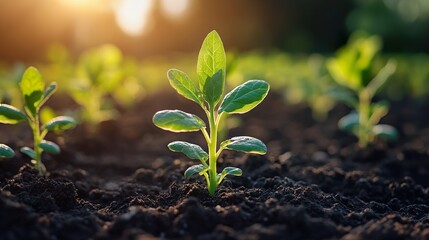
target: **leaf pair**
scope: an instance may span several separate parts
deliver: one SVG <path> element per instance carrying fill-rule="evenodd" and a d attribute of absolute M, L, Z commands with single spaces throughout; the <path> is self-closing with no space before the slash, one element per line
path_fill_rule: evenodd
<path fill-rule="evenodd" d="M 396 129 L 393 127 L 389 125 L 383 124 L 372 124 L 369 126 L 362 126 L 359 122 L 359 115 L 357 112 L 353 112 L 341 118 L 338 123 L 339 128 L 346 131 L 353 133 L 356 135 L 358 135 L 359 128 L 366 127 L 366 132 L 367 131 L 369 135 L 379 138 L 382 138 L 390 141 L 394 141 L 398 139 L 399 135 Z"/>

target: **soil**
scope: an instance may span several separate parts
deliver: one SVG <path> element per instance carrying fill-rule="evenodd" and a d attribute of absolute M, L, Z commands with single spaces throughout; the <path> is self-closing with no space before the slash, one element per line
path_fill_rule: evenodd
<path fill-rule="evenodd" d="M 64 151 L 58 156 L 45 156 L 45 163 L 49 172 L 42 177 L 28 164 L 29 159 L 18 153 L 14 159 L 0 160 L 0 239 L 254 239 L 429 239 L 429 125 L 428 104 L 405 101 L 394 103 L 389 114 L 383 122 L 397 127 L 402 138 L 396 143 L 378 142 L 366 150 L 359 149 L 353 136 L 338 130 L 336 124 L 339 118 L 350 111 L 344 106 L 337 106 L 323 123 L 312 120 L 310 109 L 304 105 L 285 105 L 279 94 L 271 93 L 265 102 L 249 113 L 239 116 L 243 124 L 228 131 L 230 136 L 249 135 L 259 138 L 267 144 L 269 152 L 265 157 L 225 151 L 219 160 L 218 167 L 239 166 L 245 174 L 241 177 L 226 177 L 213 198 L 208 194 L 203 179 L 198 176 L 185 181 L 183 174 L 185 169 L 194 163 L 182 155 L 169 152 L 165 145 L 174 140 L 184 140 L 204 145 L 201 133 L 170 134 L 153 126 L 150 120 L 156 110 L 179 109 L 200 114 L 195 105 L 171 92 L 146 98 L 132 110 L 123 110 L 120 119 L 103 123 L 94 129 L 84 124 L 63 135 L 49 135 L 48 139 L 58 142 Z M 25 126 L 1 126 L 1 140 L 16 149 L 30 143 L 31 136 Z"/>

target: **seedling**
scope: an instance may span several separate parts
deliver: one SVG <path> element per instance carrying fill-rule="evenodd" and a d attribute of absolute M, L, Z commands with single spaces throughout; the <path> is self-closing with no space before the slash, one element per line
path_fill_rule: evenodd
<path fill-rule="evenodd" d="M 14 157 L 15 153 L 10 147 L 4 144 L 0 144 L 0 158 L 10 158 Z"/>
<path fill-rule="evenodd" d="M 55 82 L 51 83 L 46 89 L 41 75 L 37 69 L 33 67 L 29 67 L 25 72 L 19 84 L 19 87 L 24 99 L 24 111 L 7 104 L 0 104 L 0 123 L 9 124 L 16 124 L 24 120 L 31 127 L 33 134 L 33 149 L 26 147 L 21 148 L 20 151 L 26 155 L 32 158 L 32 163 L 39 172 L 41 174 L 45 173 L 46 169 L 42 162 L 42 152 L 54 154 L 60 153 L 60 147 L 56 144 L 50 141 L 44 139 L 49 131 L 60 131 L 73 128 L 76 124 L 75 120 L 71 117 L 61 116 L 53 118 L 45 124 L 41 124 L 39 113 L 44 104 L 52 95 L 55 91 L 57 87 Z"/>
<path fill-rule="evenodd" d="M 364 37 L 352 38 L 348 46 L 340 50 L 335 58 L 328 60 L 328 68 L 335 81 L 339 84 L 353 91 L 354 93 L 348 91 L 340 90 L 330 92 L 333 97 L 346 103 L 354 109 L 351 113 L 340 119 L 338 128 L 351 132 L 358 137 L 360 147 L 365 148 L 377 138 L 384 138 L 388 140 L 397 140 L 398 134 L 393 126 L 382 124 L 378 124 L 381 118 L 387 114 L 389 109 L 388 103 L 384 101 L 373 103 L 372 99 L 380 88 L 384 85 L 389 77 L 395 72 L 396 65 L 392 59 L 371 79 L 372 64 L 375 56 L 380 49 L 381 44 L 379 38 L 374 35 L 369 37 Z"/>
<path fill-rule="evenodd" d="M 261 80 L 250 80 L 237 87 L 227 94 L 220 103 L 224 91 L 225 79 L 226 59 L 223 44 L 217 32 L 212 30 L 205 39 L 199 53 L 197 67 L 198 85 L 183 72 L 176 69 L 170 69 L 167 74 L 170 84 L 179 94 L 201 106 L 207 116 L 209 124 L 209 133 L 206 129 L 206 123 L 196 115 L 177 110 L 166 110 L 157 112 L 153 117 L 153 121 L 156 126 L 162 129 L 174 132 L 186 132 L 201 131 L 207 143 L 208 153 L 199 146 L 188 142 L 176 141 L 167 145 L 172 152 L 181 152 L 191 159 L 202 163 L 190 167 L 184 172 L 185 179 L 197 173 L 205 178 L 210 195 L 214 195 L 217 187 L 227 175 L 242 176 L 242 170 L 235 167 L 226 167 L 221 173 L 217 172 L 216 162 L 222 151 L 226 149 L 258 154 L 265 154 L 268 150 L 263 142 L 255 138 L 246 136 L 234 137 L 224 141 L 218 146 L 218 128 L 223 115 L 230 114 L 240 114 L 248 112 L 262 102 L 269 90 L 269 84 Z"/>

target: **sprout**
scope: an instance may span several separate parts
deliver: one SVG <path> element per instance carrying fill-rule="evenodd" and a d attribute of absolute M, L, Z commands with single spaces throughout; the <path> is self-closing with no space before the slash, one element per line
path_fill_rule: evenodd
<path fill-rule="evenodd" d="M 185 172 L 185 179 L 197 173 L 205 177 L 209 193 L 214 196 L 217 187 L 227 175 L 242 176 L 242 170 L 235 167 L 227 167 L 218 174 L 216 162 L 221 152 L 225 149 L 257 154 L 265 154 L 268 150 L 263 142 L 255 138 L 246 136 L 236 137 L 223 141 L 218 147 L 218 129 L 223 115 L 232 114 L 240 114 L 248 112 L 264 100 L 269 90 L 269 84 L 261 80 L 250 80 L 232 90 L 222 98 L 224 90 L 225 80 L 226 59 L 223 44 L 216 30 L 208 34 L 203 43 L 199 54 L 197 67 L 198 85 L 193 81 L 182 71 L 175 69 L 170 69 L 167 75 L 171 86 L 182 96 L 198 104 L 207 115 L 208 125 L 198 116 L 178 110 L 166 110 L 157 112 L 154 116 L 153 121 L 156 126 L 162 129 L 174 132 L 186 132 L 201 131 L 207 143 L 208 153 L 199 146 L 188 142 L 176 141 L 169 144 L 168 148 L 174 152 L 181 152 L 191 159 L 201 162 L 200 164 L 189 167 Z"/>
<path fill-rule="evenodd" d="M 57 87 L 55 81 L 45 88 L 45 84 L 39 71 L 33 67 L 29 67 L 25 72 L 19 84 L 19 87 L 24 99 L 24 111 L 10 105 L 4 104 L 0 104 L 0 123 L 7 124 L 16 124 L 22 121 L 27 122 L 33 133 L 33 148 L 25 147 L 21 148 L 21 152 L 30 157 L 36 169 L 42 174 L 46 171 L 45 167 L 42 162 L 41 156 L 43 152 L 54 154 L 60 153 L 60 147 L 54 143 L 43 139 L 49 131 L 65 130 L 73 128 L 76 124 L 75 120 L 73 118 L 61 116 L 52 119 L 43 125 L 40 119 L 40 112 L 43 105 L 52 95 L 55 91 Z M 13 151 L 6 146 L 1 146 L 0 157 L 8 154 L 13 156 Z"/>

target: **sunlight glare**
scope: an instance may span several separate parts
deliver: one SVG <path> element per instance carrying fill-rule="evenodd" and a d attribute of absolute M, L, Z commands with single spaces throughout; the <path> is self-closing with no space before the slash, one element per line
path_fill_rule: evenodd
<path fill-rule="evenodd" d="M 162 8 L 165 13 L 170 17 L 175 18 L 179 17 L 184 14 L 189 7 L 190 3 L 190 0 L 162 0 L 161 3 Z"/>
<path fill-rule="evenodd" d="M 121 29 L 123 31 L 127 34 L 133 36 L 137 36 L 142 34 L 148 28 L 149 22 L 149 18 L 151 10 L 152 10 L 154 1 L 152 0 L 121 0 L 118 4 L 115 9 L 115 15 L 116 21 Z"/>

